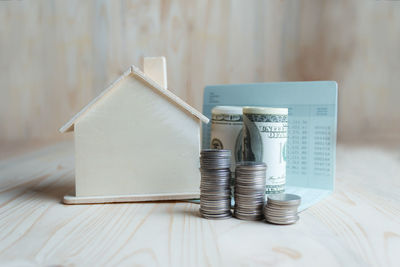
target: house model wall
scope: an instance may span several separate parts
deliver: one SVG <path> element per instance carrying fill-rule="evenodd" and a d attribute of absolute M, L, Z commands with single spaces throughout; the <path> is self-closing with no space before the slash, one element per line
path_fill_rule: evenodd
<path fill-rule="evenodd" d="M 64 202 L 70 204 L 78 203 L 117 202 L 198 198 L 200 178 L 199 170 L 200 128 L 201 122 L 209 122 L 206 117 L 166 89 L 166 81 L 165 58 L 149 58 L 144 60 L 144 68 L 149 74 L 144 73 L 134 66 L 130 67 L 122 76 L 59 130 L 63 132 L 74 131 L 76 166 L 75 173 L 76 189 L 75 196 L 65 196 Z M 153 74 L 154 80 L 149 76 Z"/>

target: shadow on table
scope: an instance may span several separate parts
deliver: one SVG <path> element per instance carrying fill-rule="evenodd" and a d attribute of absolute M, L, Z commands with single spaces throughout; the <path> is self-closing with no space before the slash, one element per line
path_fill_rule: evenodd
<path fill-rule="evenodd" d="M 38 181 L 34 181 L 16 186 L 15 189 L 23 192 L 23 194 L 44 200 L 49 201 L 56 201 L 61 203 L 64 196 L 68 194 L 75 194 L 74 178 L 73 174 L 67 174 L 62 176 L 57 179 L 53 179 L 47 175 L 39 177 Z"/>

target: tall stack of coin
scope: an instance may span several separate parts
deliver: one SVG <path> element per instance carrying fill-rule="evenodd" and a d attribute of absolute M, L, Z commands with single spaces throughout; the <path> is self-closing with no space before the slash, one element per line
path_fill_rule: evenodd
<path fill-rule="evenodd" d="M 205 149 L 201 151 L 201 156 L 200 160 L 201 166 L 200 170 L 201 172 L 200 199 L 200 213 L 202 217 L 209 219 L 226 219 L 231 217 L 230 168 L 230 162 L 231 154 L 230 150 Z"/>
<path fill-rule="evenodd" d="M 263 217 L 263 209 L 265 197 L 265 188 L 266 182 L 265 178 L 267 166 L 264 162 L 241 162 L 236 165 L 235 178 L 235 191 L 234 195 L 235 199 L 235 203 L 234 216 L 239 219 L 248 220 L 261 220 Z"/>
<path fill-rule="evenodd" d="M 292 194 L 272 194 L 268 196 L 267 203 L 264 209 L 264 214 L 266 221 L 275 224 L 292 224 L 297 222 L 299 218 L 297 213 L 298 207 L 301 202 L 300 196 Z"/>

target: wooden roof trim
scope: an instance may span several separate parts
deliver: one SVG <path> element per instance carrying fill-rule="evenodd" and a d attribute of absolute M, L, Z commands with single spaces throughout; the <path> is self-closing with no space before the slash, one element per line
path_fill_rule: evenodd
<path fill-rule="evenodd" d="M 145 82 L 154 89 L 158 91 L 165 96 L 170 100 L 190 113 L 205 123 L 209 122 L 208 118 L 174 94 L 168 90 L 162 87 L 155 82 L 139 69 L 132 65 L 127 71 L 103 91 L 99 95 L 93 99 L 83 108 L 76 114 L 65 124 L 58 130 L 62 133 L 72 131 L 73 131 L 75 122 L 82 116 L 91 108 L 101 99 L 106 95 L 121 81 L 131 74 L 139 78 Z"/>
<path fill-rule="evenodd" d="M 139 69 L 137 68 L 138 67 L 132 66 L 132 73 L 137 77 L 141 79 L 151 86 L 152 87 L 164 95 L 169 99 L 174 102 L 179 106 L 186 110 L 194 116 L 196 117 L 205 123 L 209 123 L 209 119 L 200 112 L 188 104 L 169 90 L 161 87 L 159 84 L 155 82 Z"/>

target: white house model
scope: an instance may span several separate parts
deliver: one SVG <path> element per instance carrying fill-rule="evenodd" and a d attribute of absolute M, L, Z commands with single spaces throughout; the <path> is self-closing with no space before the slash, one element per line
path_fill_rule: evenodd
<path fill-rule="evenodd" d="M 64 196 L 64 204 L 121 202 L 157 200 L 188 199 L 198 197 L 200 180 L 199 167 L 200 135 L 200 122 L 208 123 L 208 118 L 179 98 L 167 89 L 166 74 L 166 63 L 164 57 L 144 58 L 144 73 L 132 65 L 126 72 L 86 106 L 61 128 L 60 132 L 74 131 L 75 145 L 75 196 Z"/>

